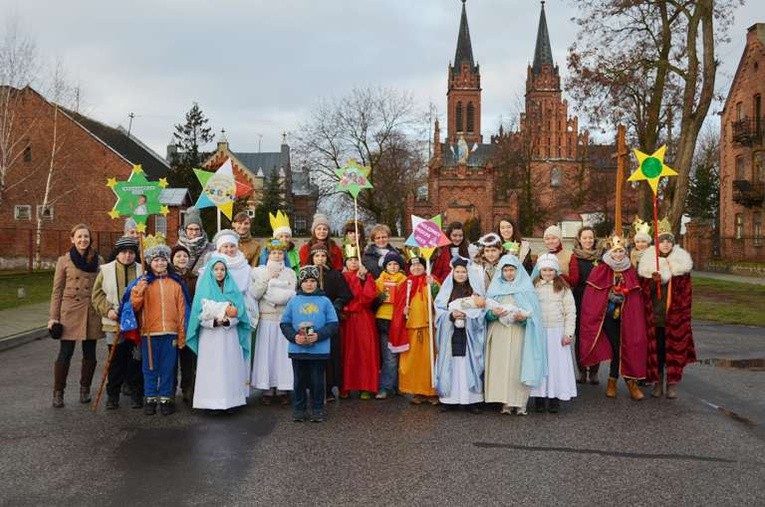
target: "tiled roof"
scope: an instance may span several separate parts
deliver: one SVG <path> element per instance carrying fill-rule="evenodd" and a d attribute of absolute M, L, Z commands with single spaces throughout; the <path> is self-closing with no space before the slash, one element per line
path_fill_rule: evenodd
<path fill-rule="evenodd" d="M 268 178 L 273 172 L 283 168 L 286 173 L 289 166 L 289 155 L 284 152 L 270 152 L 256 153 L 232 152 L 235 157 L 250 170 L 253 174 L 257 175 L 260 169 L 264 177 Z"/>
<path fill-rule="evenodd" d="M 165 188 L 160 192 L 159 197 L 159 202 L 162 204 L 172 206 L 181 206 L 184 202 L 189 194 L 187 188 Z"/>

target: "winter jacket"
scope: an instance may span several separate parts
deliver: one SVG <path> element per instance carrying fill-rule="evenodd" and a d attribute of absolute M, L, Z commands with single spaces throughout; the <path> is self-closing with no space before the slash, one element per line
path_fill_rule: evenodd
<path fill-rule="evenodd" d="M 548 282 L 541 279 L 535 287 L 542 311 L 542 321 L 545 328 L 560 327 L 564 327 L 564 335 L 574 337 L 576 317 L 576 309 L 572 291 L 568 288 L 555 293 L 552 281 Z"/>
<path fill-rule="evenodd" d="M 140 315 L 140 336 L 153 335 L 175 334 L 178 338 L 178 347 L 182 348 L 185 343 L 185 323 L 186 303 L 184 293 L 181 284 L 168 276 L 162 274 L 143 288 L 139 285 L 133 286 L 130 297 L 131 303 L 136 313 Z"/>
<path fill-rule="evenodd" d="M 288 302 L 281 319 L 280 329 L 289 342 L 288 351 L 289 356 L 294 359 L 328 359 L 330 352 L 330 337 L 338 332 L 338 317 L 330 300 L 320 291 L 309 294 L 305 294 L 301 291 Z M 308 345 L 298 345 L 295 340 L 302 324 L 310 324 L 319 339 L 315 343 Z"/>
<path fill-rule="evenodd" d="M 104 337 L 102 326 L 101 317 L 94 307 L 91 300 L 93 286 L 98 273 L 83 271 L 77 268 L 71 259 L 70 254 L 66 253 L 57 260 L 55 271 L 51 298 L 49 318 L 60 322 L 63 327 L 62 340 L 72 340 L 99 339 Z"/>
<path fill-rule="evenodd" d="M 137 263 L 127 266 L 116 260 L 101 266 L 93 287 L 92 298 L 92 304 L 101 316 L 103 330 L 107 332 L 115 332 L 118 325 L 117 321 L 109 319 L 107 315 L 110 309 L 119 313 L 120 303 L 126 288 L 136 277 L 141 275 L 143 271 L 141 265 Z"/>
<path fill-rule="evenodd" d="M 294 270 L 285 266 L 278 271 L 278 277 L 274 278 L 267 265 L 262 265 L 253 269 L 251 273 L 251 281 L 249 289 L 253 298 L 258 301 L 260 316 L 261 320 L 280 321 L 284 310 L 288 302 L 296 293 L 297 279 Z"/>

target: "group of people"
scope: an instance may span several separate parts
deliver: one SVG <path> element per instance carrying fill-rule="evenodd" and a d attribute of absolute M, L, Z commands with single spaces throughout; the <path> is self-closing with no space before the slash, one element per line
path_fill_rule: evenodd
<path fill-rule="evenodd" d="M 327 216 L 315 214 L 309 240 L 297 249 L 286 214 L 270 215 L 274 237 L 263 244 L 250 236 L 250 218 L 245 212 L 235 215 L 231 229 L 221 230 L 209 241 L 197 210 L 190 207 L 172 249 L 159 237 L 147 237 L 140 251 L 135 222 L 129 219 L 107 263 L 93 249 L 89 227 L 80 223 L 71 230 L 71 251 L 57 259 L 49 323 L 50 334 L 61 342 L 54 368 L 53 407 L 63 407 L 67 375 L 76 342 L 82 342 L 83 356 L 79 400 L 91 402 L 91 385 L 96 366 L 96 339 L 106 336 L 110 351 L 106 408 L 119 409 L 120 394 L 130 394 L 131 406 L 150 414 L 173 414 L 178 386 L 184 401 L 196 409 L 232 411 L 257 390 L 260 403 L 291 405 L 293 421 L 324 421 L 326 402 L 340 398 L 385 399 L 396 394 L 406 394 L 413 404 L 440 404 L 445 411 L 461 406 L 474 413 L 486 404 L 496 404 L 502 414 L 526 415 L 529 409 L 557 414 L 561 402 L 577 397 L 577 384 L 599 384 L 599 363 L 610 360 L 606 397 L 616 397 L 618 377 L 624 377 L 632 400 L 644 398 L 639 382 L 649 383 L 653 397 L 677 398 L 684 365 L 696 360 L 690 322 L 692 260 L 669 230 L 660 230 L 657 257 L 645 229 L 636 230 L 629 254 L 626 239 L 612 235 L 601 247 L 591 226 L 579 230 L 574 250 L 565 249 L 559 226 L 549 226 L 543 235 L 546 251 L 533 259 L 529 242 L 521 238 L 511 218 L 499 220 L 496 229 L 470 244 L 462 224 L 454 221 L 444 231 L 451 242 L 426 259 L 418 249 L 398 249 L 390 243 L 391 230 L 381 223 L 371 228 L 368 246 L 363 223 L 351 221 L 344 226 L 342 241 L 333 241 Z"/>

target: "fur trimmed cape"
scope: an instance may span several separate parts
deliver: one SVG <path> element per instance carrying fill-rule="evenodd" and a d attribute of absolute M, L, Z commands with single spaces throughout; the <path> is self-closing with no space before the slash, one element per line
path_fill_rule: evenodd
<path fill-rule="evenodd" d="M 667 284 L 662 290 L 662 296 L 666 302 L 665 331 L 665 365 L 668 384 L 681 382 L 683 369 L 686 365 L 696 361 L 696 356 L 691 324 L 692 284 L 690 274 L 693 264 L 690 254 L 676 244 L 666 258 L 660 257 L 659 262 L 662 284 Z M 652 275 L 656 270 L 656 256 L 654 248 L 649 248 L 641 258 L 638 267 L 645 311 L 648 342 L 647 381 L 656 382 L 661 378 L 658 368 L 658 346 L 654 324 L 654 302 L 653 297 L 656 292 L 656 286 L 652 279 Z"/>

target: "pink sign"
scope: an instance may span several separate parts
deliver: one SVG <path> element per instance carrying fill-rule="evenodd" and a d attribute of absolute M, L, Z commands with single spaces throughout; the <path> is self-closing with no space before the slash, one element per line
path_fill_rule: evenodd
<path fill-rule="evenodd" d="M 434 221 L 426 220 L 419 224 L 414 232 L 414 238 L 417 244 L 422 247 L 435 247 L 439 246 L 439 241 L 442 233 L 440 228 Z"/>

